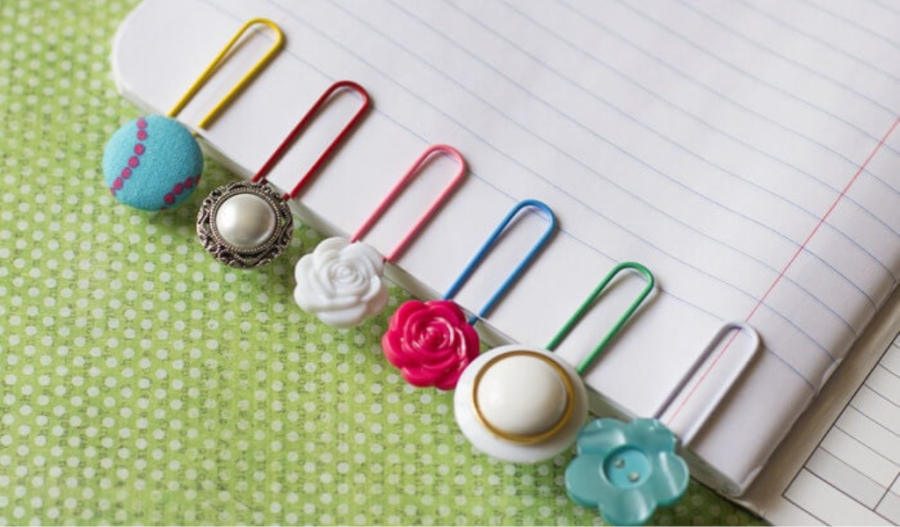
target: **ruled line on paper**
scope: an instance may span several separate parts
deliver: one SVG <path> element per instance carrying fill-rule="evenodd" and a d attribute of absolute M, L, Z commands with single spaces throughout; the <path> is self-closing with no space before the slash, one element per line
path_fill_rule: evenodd
<path fill-rule="evenodd" d="M 622 0 L 613 0 L 614 2 L 640 16 L 661 30 L 669 34 L 698 52 L 720 63 L 759 85 L 777 92 L 784 96 L 793 100 L 827 116 L 841 124 L 869 139 L 877 141 L 878 137 L 855 123 L 851 122 L 849 118 L 842 115 L 815 102 L 802 97 L 770 81 L 765 80 L 737 64 L 725 59 L 717 53 L 701 46 L 692 38 L 682 34 L 651 16 L 646 10 L 640 9 Z M 893 147 L 889 146 L 886 149 L 895 154 L 900 154 Z"/>
<path fill-rule="evenodd" d="M 369 25 L 367 24 L 369 23 L 363 20 L 358 16 L 354 14 L 347 9 L 340 6 L 334 6 L 337 8 L 343 11 L 346 15 L 351 17 L 355 19 L 359 22 L 365 25 Z M 826 304 L 822 303 L 821 300 L 811 293 L 807 291 L 810 295 L 812 297 L 818 302 L 822 304 L 825 309 L 829 310 L 833 313 L 835 312 L 834 311 L 831 307 Z M 840 317 L 836 315 L 836 318 L 841 321 L 846 325 L 848 326 L 849 330 L 855 334 L 855 330 L 847 324 L 846 320 L 841 319 Z M 550 184 L 553 185 L 552 181 L 551 181 L 544 176 L 538 173 L 534 172 L 533 172 L 536 176 L 540 177 L 546 181 Z M 400 45 L 396 43 L 393 39 L 384 34 L 379 32 L 380 35 L 385 38 L 397 45 L 400 46 Z M 600 213 L 595 209 L 591 209 L 593 213 L 594 212 L 602 217 L 606 217 Z M 789 318 L 783 317 L 785 322 L 789 324 L 793 324 L 792 323 Z M 413 52 L 411 50 L 404 48 L 408 52 L 414 55 L 415 56 Z M 662 251 L 663 253 L 668 255 L 668 256 L 672 257 L 673 255 L 666 253 L 663 249 Z M 823 348 L 821 344 L 818 344 L 818 347 L 824 351 L 824 346 Z M 879 265 L 883 266 L 884 268 L 884 264 L 879 261 Z M 425 65 L 428 66 L 428 64 L 424 61 L 421 62 Z M 613 222 L 617 225 L 621 227 L 621 224 L 620 224 Z M 506 118 L 507 116 L 501 114 L 502 117 Z M 677 259 L 683 263 L 684 263 L 684 260 Z M 572 197 L 577 200 L 578 199 L 574 197 L 576 196 L 569 196 Z M 746 294 L 748 292 L 744 291 L 742 291 Z M 807 334 L 808 337 L 812 338 L 812 337 Z M 351 52 L 353 51 L 351 50 L 347 50 Z M 647 241 L 642 239 L 641 239 L 643 241 Z M 693 267 L 696 269 L 696 267 L 692 266 Z M 787 279 L 790 281 L 790 278 Z M 734 249 L 733 246 L 732 249 Z M 885 270 L 887 270 L 886 267 Z M 775 271 L 774 268 L 773 271 Z M 803 289 L 802 286 L 801 289 Z M 769 308 L 769 306 L 766 307 Z"/>
<path fill-rule="evenodd" d="M 865 168 L 872 160 L 900 124 L 900 117 L 896 117 L 876 146 L 861 164 L 841 193 L 820 219 L 807 238 L 787 263 L 779 275 L 745 319 L 746 323 L 750 321 L 786 274 L 794 264 L 806 245 L 815 237 L 820 228 L 837 207 L 843 198 L 856 182 Z M 721 359 L 727 352 L 735 340 L 734 335 L 715 357 L 701 375 L 688 394 L 681 402 L 668 421 L 674 421 Z"/>
<path fill-rule="evenodd" d="M 598 213 L 598 215 L 605 218 L 615 225 L 634 235 L 643 242 L 647 243 L 652 247 L 673 259 L 693 269 L 698 271 L 723 284 L 744 294 L 750 298 L 753 298 L 748 292 L 741 290 L 728 281 L 708 273 L 689 263 L 673 255 L 667 253 L 662 249 L 621 226 L 613 220 L 603 215 Z M 786 323 L 793 326 L 814 344 L 818 349 L 827 354 L 825 348 L 810 335 L 794 324 L 790 319 L 769 306 L 765 307 L 772 312 Z M 796 373 L 812 388 L 812 386 L 802 373 L 798 371 L 788 362 L 784 360 L 779 352 L 770 345 L 766 345 L 766 350 L 771 352 L 790 369 Z M 288 13 L 291 17 L 301 22 L 311 30 L 316 32 L 331 40 L 337 45 L 343 47 L 342 44 L 334 40 L 323 33 L 314 26 L 300 19 L 294 13 Z M 686 305 L 706 313 L 710 312 L 681 297 L 675 297 L 680 301 Z M 402 88 L 415 97 L 426 103 L 428 102 L 420 95 L 399 84 L 397 85 Z M 515 163 L 519 164 L 525 169 L 530 171 L 532 170 L 522 164 L 516 158 L 510 157 L 508 158 Z M 484 138 L 479 136 L 469 129 L 470 132 L 490 146 L 493 146 Z M 361 60 L 365 61 L 352 50 L 344 47 L 344 50 L 351 54 L 355 55 Z M 563 233 L 576 239 L 578 238 L 569 231 L 563 228 Z M 675 296 L 665 290 L 661 293 L 669 296 Z M 481 179 L 476 172 L 471 172 L 472 175 Z M 575 195 L 567 194 L 572 198 L 579 201 Z M 457 124 L 465 128 L 463 123 L 456 121 Z M 384 114 L 383 110 L 376 109 L 377 112 Z M 445 114 L 449 119 L 454 120 L 452 116 Z M 579 239 L 580 243 L 587 245 L 584 241 Z M 596 252 L 597 248 L 589 245 Z M 377 71 L 376 66 L 370 66 Z M 434 109 L 443 113 L 439 108 Z M 396 83 L 393 78 L 389 80 Z M 498 148 L 498 152 L 503 153 Z M 608 257 L 611 261 L 614 259 Z M 279 6 L 276 2 L 272 2 Z"/>
<path fill-rule="evenodd" d="M 857 468 L 862 473 L 875 480 L 881 485 L 886 487 L 894 476 L 900 465 L 885 456 L 870 445 L 863 442 L 858 438 L 849 434 L 842 428 L 840 423 L 835 423 L 832 429 L 819 445 L 822 449 L 840 459 L 847 464 Z"/>
<path fill-rule="evenodd" d="M 832 525 L 858 524 L 871 525 L 887 525 L 891 522 L 881 514 L 867 507 L 847 494 L 830 482 L 804 468 L 797 475 L 795 479 L 800 484 L 796 487 L 790 487 L 784 494 L 785 499 L 815 518 L 823 524 Z"/>
<path fill-rule="evenodd" d="M 895 81 L 900 81 L 900 76 L 886 70 L 879 65 L 870 61 L 865 58 L 833 44 L 833 40 L 821 38 L 812 33 L 807 31 L 802 27 L 787 21 L 782 17 L 775 16 L 770 12 L 765 10 L 760 6 L 744 0 L 736 0 L 737 4 L 742 5 L 745 9 L 759 14 L 775 25 L 783 27 L 794 34 L 801 35 L 817 45 L 824 47 L 833 53 L 839 54 L 865 66 L 872 71 L 879 73 L 886 76 Z M 876 0 L 872 1 L 884 8 L 885 6 Z M 900 13 L 893 11 L 895 15 Z"/>
<path fill-rule="evenodd" d="M 334 175 L 302 204 L 330 225 L 344 231 L 352 210 L 368 205 L 363 193 L 355 193 L 331 222 L 330 182 L 364 171 L 375 189 L 395 158 L 436 140 L 459 146 L 473 168 L 463 204 L 451 203 L 438 220 L 439 240 L 466 243 L 451 227 L 464 220 L 477 228 L 493 209 L 529 196 L 549 202 L 561 215 L 563 234 L 536 269 L 559 290 L 544 320 L 521 311 L 529 302 L 510 302 L 488 322 L 516 341 L 541 339 L 548 319 L 581 299 L 582 285 L 615 261 L 634 260 L 647 264 L 660 279 L 660 293 L 616 349 L 585 378 L 591 388 L 639 413 L 653 404 L 712 327 L 755 309 L 753 323 L 764 337 L 765 353 L 695 448 L 734 481 L 743 481 L 762 463 L 880 304 L 900 269 L 898 192 L 885 186 L 883 174 L 896 173 L 900 159 L 887 149 L 865 168 L 832 216 L 819 218 L 846 185 L 846 177 L 875 144 L 829 114 L 838 115 L 877 137 L 883 132 L 882 107 L 900 106 L 900 97 L 885 77 L 846 58 L 839 67 L 819 59 L 828 48 L 790 35 L 765 40 L 778 54 L 753 47 L 751 58 L 731 55 L 752 48 L 738 33 L 758 37 L 774 24 L 757 15 L 751 25 L 710 0 L 691 9 L 669 0 L 638 8 L 643 16 L 614 0 L 557 3 L 451 0 L 425 4 L 395 0 L 290 3 L 284 0 L 184 0 L 185 15 L 209 16 L 213 8 L 237 21 L 260 10 L 283 24 L 292 38 L 274 70 L 283 97 L 246 96 L 232 123 L 282 111 L 279 105 L 302 103 L 318 83 L 351 77 L 371 89 L 377 103 L 352 150 L 334 160 Z M 449 265 L 427 240 L 402 263 L 404 270 L 430 288 L 440 284 Z M 237 140 L 222 126 L 207 137 L 214 146 L 243 166 L 268 144 L 269 138 Z M 668 364 L 648 374 L 645 387 L 624 381 L 659 348 L 659 335 L 674 332 L 676 344 L 660 359 Z M 737 64 L 749 77 L 647 20 L 661 21 L 699 46 Z M 840 474 L 853 472 L 822 452 L 819 466 Z M 148 0 L 159 8 L 152 24 L 160 24 L 176 0 Z M 582 343 L 569 341 L 559 354 L 574 361 Z M 758 84 L 754 76 L 787 89 L 793 98 Z M 737 419 L 757 433 L 734 438 Z M 741 31 L 730 35 L 698 11 Z M 595 312 L 602 321 L 613 303 L 601 302 Z M 288 99 L 285 87 L 297 83 L 301 96 Z M 539 286 L 515 294 L 540 299 Z M 861 56 L 880 57 L 884 46 L 874 46 Z M 456 216 L 466 209 L 478 212 L 478 221 Z M 753 404 L 773 408 L 766 416 L 747 408 Z M 784 386 L 782 393 L 770 394 L 771 381 Z M 217 33 L 229 26 L 217 15 Z M 833 100 L 821 96 L 827 90 L 840 96 Z"/>
<path fill-rule="evenodd" d="M 881 0 L 872 0 L 873 3 L 880 6 L 880 7 L 886 11 L 888 11 L 895 14 L 900 15 L 900 10 L 897 10 L 894 6 L 888 5 L 887 5 Z"/>
<path fill-rule="evenodd" d="M 571 9 L 587 20 L 609 32 L 615 33 L 621 38 L 623 42 L 638 49 L 660 63 L 663 67 L 667 66 L 667 62 L 652 51 L 641 47 L 632 41 L 625 35 L 615 32 L 614 28 L 603 24 L 599 16 L 589 14 L 568 4 Z M 751 80 L 761 82 L 759 79 L 718 56 L 708 50 L 696 45 L 689 46 L 700 55 L 708 57 L 715 62 L 725 68 L 735 71 Z M 841 154 L 812 138 L 793 129 L 769 116 L 764 116 L 760 110 L 741 105 L 731 100 L 742 108 L 742 109 L 777 125 L 785 131 L 796 134 L 841 156 Z M 727 95 L 713 88 L 704 81 L 687 75 L 682 72 L 678 72 L 686 82 L 695 83 L 703 87 L 719 97 L 730 100 Z M 774 91 L 792 99 L 817 111 L 821 110 L 811 102 L 778 87 L 771 87 Z M 683 42 L 691 42 L 682 35 L 678 34 L 656 22 L 656 27 L 675 35 Z M 839 123 L 855 129 L 844 117 L 836 116 Z M 857 162 L 849 157 L 842 156 L 846 162 L 855 167 Z M 867 133 L 863 134 L 876 141 L 878 137 Z M 825 110 L 825 115 L 832 115 L 833 111 Z"/>
<path fill-rule="evenodd" d="M 875 508 L 895 523 L 900 523 L 900 495 L 897 494 L 897 486 L 900 481 L 900 473 L 894 479 L 889 488 L 885 491 Z"/>
<path fill-rule="evenodd" d="M 894 376 L 883 364 L 900 356 L 900 333 L 899 332 L 869 375 L 806 462 L 802 472 L 813 475 L 832 489 L 827 492 L 808 478 L 799 474 L 783 492 L 784 498 L 826 524 L 846 524 L 847 514 L 857 522 L 864 522 L 872 516 L 861 515 L 858 506 L 888 522 L 900 524 L 900 496 L 897 491 L 900 484 L 900 436 L 894 429 L 897 421 L 896 415 L 900 408 L 881 392 L 900 393 L 900 377 Z M 849 499 L 858 504 L 853 506 L 838 506 L 833 503 L 846 503 Z M 826 499 L 833 501 L 832 505 L 825 506 Z"/>
<path fill-rule="evenodd" d="M 824 480 L 829 481 L 843 481 L 849 483 L 845 488 L 846 493 L 853 499 L 870 508 L 874 508 L 883 496 L 886 489 L 859 469 L 848 464 L 823 448 L 815 452 L 806 464 L 806 468 Z"/>
<path fill-rule="evenodd" d="M 647 49 L 632 41 L 625 35 L 616 31 L 614 27 L 603 24 L 601 20 L 589 17 L 576 10 L 577 13 L 593 24 L 599 29 L 617 37 L 621 43 L 642 54 L 647 57 L 660 67 L 668 70 L 679 77 L 686 83 L 701 89 L 706 93 L 742 111 L 795 137 L 803 140 L 827 153 L 835 156 L 850 166 L 857 166 L 854 160 L 818 139 L 793 128 L 774 117 L 763 113 L 759 109 L 753 108 L 737 100 L 700 79 L 688 76 L 683 72 L 671 66 L 668 62 Z"/>
<path fill-rule="evenodd" d="M 562 35 L 554 32 L 536 19 L 523 12 L 514 4 L 503 1 L 504 5 L 512 12 L 526 19 L 537 28 L 542 29 L 548 35 L 565 44 L 595 65 L 621 79 L 646 94 L 713 132 L 727 138 L 740 146 L 763 156 L 772 161 L 791 169 L 793 173 L 800 175 L 839 194 L 840 189 L 787 160 L 746 141 L 724 129 L 715 125 L 671 98 L 639 82 L 611 64 L 602 60 L 584 49 L 573 44 Z M 578 82 L 568 78 L 552 65 L 543 61 L 500 33 L 497 29 L 487 25 L 485 21 L 480 20 L 457 4 L 448 3 L 449 6 L 466 15 L 472 22 L 485 28 L 531 59 L 569 81 L 571 85 L 585 92 L 592 97 L 598 97 L 593 91 Z M 784 196 L 779 195 L 745 177 L 730 171 L 725 172 L 771 195 L 776 199 L 782 200 L 814 216 L 818 217 L 814 212 L 800 204 Z M 848 201 L 854 204 L 859 212 L 869 216 L 892 232 L 900 236 L 900 232 L 849 196 Z M 883 182 L 883 179 L 867 171 L 875 180 Z M 657 133 L 652 129 L 647 129 L 652 133 Z"/>
<path fill-rule="evenodd" d="M 843 23 L 848 24 L 900 50 L 900 43 L 889 38 L 885 35 L 861 24 L 857 18 L 844 16 L 828 9 L 821 5 L 804 0 L 797 0 L 798 2 L 807 6 L 812 9 L 826 14 L 839 20 Z"/>
<path fill-rule="evenodd" d="M 702 4 L 693 5 L 683 0 L 674 0 L 682 8 L 695 14 L 715 26 L 725 31 L 751 46 L 779 59 L 793 67 L 824 80 L 837 87 L 865 100 L 883 111 L 888 115 L 896 115 L 897 111 L 885 105 L 879 100 L 857 90 L 852 86 L 835 77 L 826 74 L 810 66 L 785 55 L 779 50 L 765 43 L 765 39 L 761 42 L 749 36 L 744 32 L 726 24 L 708 13 L 701 8 Z"/>
<path fill-rule="evenodd" d="M 653 173 L 696 195 L 713 206 L 740 217 L 782 238 L 796 247 L 800 244 L 762 221 L 722 204 L 683 183 L 662 169 L 645 162 L 620 145 L 571 115 L 561 111 L 502 72 L 494 65 L 486 62 L 434 26 L 405 9 L 393 0 L 385 0 L 452 44 L 468 53 L 472 60 L 480 62 L 507 81 L 554 111 L 563 118 L 573 123 L 600 141 L 608 145 L 647 168 Z M 537 61 L 543 67 L 567 83 L 626 119 L 635 123 L 647 132 L 659 138 L 716 170 L 759 188 L 776 199 L 783 200 L 817 218 L 812 212 L 793 202 L 709 160 L 669 137 L 665 136 L 586 88 L 545 63 Z M 778 270 L 754 255 L 706 233 L 674 216 L 667 213 L 602 173 L 587 166 L 579 160 L 564 152 L 558 146 L 553 145 L 556 150 L 568 156 L 621 191 L 651 208 L 658 211 L 673 221 L 760 264 L 771 271 Z M 856 329 L 830 306 L 800 284 L 787 278 L 804 293 L 826 309 L 855 336 L 858 334 Z M 844 274 L 807 247 L 806 252 L 834 272 L 853 287 L 868 300 L 874 310 L 876 304 L 870 296 Z M 888 274 L 893 275 L 877 258 L 840 230 L 828 224 L 828 226 L 881 265 Z M 469 16 L 468 18 L 496 35 L 497 33 L 481 22 Z M 506 40 L 513 48 L 534 60 L 533 56 Z"/>

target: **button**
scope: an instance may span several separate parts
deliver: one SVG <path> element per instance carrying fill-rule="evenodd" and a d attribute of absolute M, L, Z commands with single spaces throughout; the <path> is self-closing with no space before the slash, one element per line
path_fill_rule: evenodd
<path fill-rule="evenodd" d="M 649 478 L 652 471 L 652 466 L 646 454 L 641 450 L 632 446 L 624 446 L 610 453 L 604 463 L 603 470 L 608 480 L 617 487 L 624 489 L 632 488 L 641 484 Z"/>
<path fill-rule="evenodd" d="M 511 355 L 494 363 L 483 373 L 475 395 L 481 412 L 482 418 L 495 428 L 503 433 L 521 436 L 532 436 L 551 430 L 563 418 L 568 402 L 566 387 L 558 369 L 546 361 L 534 356 L 524 355 Z"/>
<path fill-rule="evenodd" d="M 272 237 L 277 227 L 277 220 L 275 212 L 272 207 L 264 198 L 252 193 L 240 193 L 226 199 L 220 206 L 217 212 L 215 220 L 217 229 L 223 239 L 231 245 L 240 249 L 251 249 L 261 246 Z"/>

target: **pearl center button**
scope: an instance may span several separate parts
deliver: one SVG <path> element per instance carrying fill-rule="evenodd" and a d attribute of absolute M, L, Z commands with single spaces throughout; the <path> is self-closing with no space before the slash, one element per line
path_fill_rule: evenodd
<path fill-rule="evenodd" d="M 553 428 L 564 414 L 567 403 L 567 395 L 564 382 L 555 368 L 539 358 L 517 355 L 497 362 L 484 372 L 475 394 L 483 419 L 495 428 L 505 433 L 526 436 L 539 434 Z"/>
<path fill-rule="evenodd" d="M 276 215 L 270 204 L 263 198 L 254 194 L 242 193 L 230 197 L 221 204 L 217 210 L 215 221 L 216 229 L 220 235 L 228 244 L 241 249 L 251 249 L 265 243 L 275 232 L 277 225 Z"/>

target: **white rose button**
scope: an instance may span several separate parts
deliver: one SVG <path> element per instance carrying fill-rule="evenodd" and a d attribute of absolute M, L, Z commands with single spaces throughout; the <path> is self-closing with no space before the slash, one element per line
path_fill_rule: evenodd
<path fill-rule="evenodd" d="M 295 301 L 305 311 L 316 314 L 323 323 L 340 328 L 354 327 L 367 318 L 378 314 L 386 305 L 388 298 L 387 288 L 382 278 L 384 257 L 376 250 L 363 242 L 350 243 L 346 238 L 334 237 L 322 241 L 312 253 L 305 255 L 297 264 L 295 270 L 296 286 L 294 294 Z"/>

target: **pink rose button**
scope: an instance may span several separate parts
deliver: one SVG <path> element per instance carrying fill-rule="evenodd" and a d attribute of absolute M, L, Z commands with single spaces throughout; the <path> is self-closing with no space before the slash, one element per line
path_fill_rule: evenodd
<path fill-rule="evenodd" d="M 478 333 L 467 321 L 465 315 L 455 302 L 446 300 L 424 301 L 411 300 L 403 304 L 392 316 L 388 329 L 382 339 L 382 347 L 387 360 L 400 370 L 405 380 L 416 387 L 435 387 L 441 390 L 450 390 L 454 389 L 463 371 L 480 354 L 480 343 Z"/>

